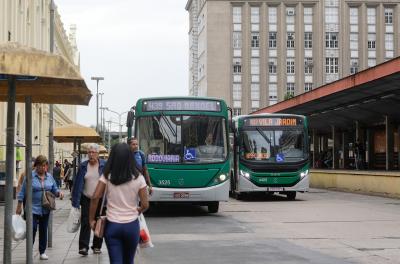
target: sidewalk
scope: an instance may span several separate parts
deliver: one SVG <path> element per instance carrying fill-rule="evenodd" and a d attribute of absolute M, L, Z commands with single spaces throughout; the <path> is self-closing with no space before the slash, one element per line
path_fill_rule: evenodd
<path fill-rule="evenodd" d="M 95 264 L 109 263 L 108 255 L 105 243 L 103 245 L 102 250 L 102 254 L 94 255 L 91 250 L 88 256 L 82 256 L 78 254 L 78 247 L 79 231 L 71 234 L 66 231 L 67 221 L 71 205 L 69 191 L 62 189 L 66 197 L 62 200 L 57 199 L 57 209 L 53 213 L 53 248 L 47 248 L 46 253 L 49 257 L 49 260 L 45 261 L 39 259 L 38 244 L 38 233 L 37 235 L 33 250 L 34 250 L 34 263 L 60 263 L 69 264 L 76 263 Z M 21 264 L 25 263 L 26 249 L 26 240 L 18 242 L 13 241 L 12 246 L 12 264 Z M 4 228 L 4 204 L 0 204 L 0 264 L 3 260 Z"/>

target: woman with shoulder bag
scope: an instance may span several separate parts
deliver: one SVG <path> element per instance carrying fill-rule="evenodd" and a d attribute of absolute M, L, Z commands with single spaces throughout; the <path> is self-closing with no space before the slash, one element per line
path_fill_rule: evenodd
<path fill-rule="evenodd" d="M 120 263 L 129 264 L 133 263 L 136 250 L 139 240 L 139 225 L 138 216 L 147 209 L 149 205 L 146 187 L 147 187 L 144 177 L 140 177 L 135 165 L 135 160 L 131 158 L 132 154 L 128 144 L 124 143 L 120 143 L 113 147 L 105 167 L 104 173 L 101 177 L 91 200 L 89 216 L 90 225 L 93 230 L 97 229 L 95 215 L 100 199 L 105 196 L 107 203 L 107 209 L 104 235 L 110 259 L 110 263 Z M 139 198 L 141 202 L 141 206 L 137 206 Z"/>
<path fill-rule="evenodd" d="M 44 207 L 43 206 L 43 197 L 52 193 L 53 195 L 62 199 L 64 195 L 60 192 L 54 179 L 51 174 L 47 173 L 46 171 L 48 164 L 47 158 L 40 154 L 35 160 L 34 165 L 34 169 L 32 172 L 32 202 L 33 224 L 33 241 L 34 243 L 38 225 L 39 225 L 39 251 L 41 260 L 45 260 L 49 259 L 45 252 L 47 245 L 47 232 L 50 210 Z M 18 204 L 16 210 L 16 214 L 19 215 L 22 213 L 22 204 L 25 198 L 26 190 L 26 181 L 24 179 L 21 190 L 18 195 Z"/>

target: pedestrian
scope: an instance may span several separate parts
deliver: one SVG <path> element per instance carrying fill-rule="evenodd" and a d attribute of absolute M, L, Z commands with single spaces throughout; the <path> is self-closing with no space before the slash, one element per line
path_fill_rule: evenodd
<path fill-rule="evenodd" d="M 137 138 L 133 137 L 131 137 L 127 142 L 133 152 L 133 155 L 136 163 L 136 167 L 138 170 L 145 178 L 146 183 L 148 187 L 149 193 L 151 195 L 153 191 L 151 182 L 150 178 L 146 164 L 146 160 L 145 155 L 140 149 L 139 151 L 139 146 Z"/>
<path fill-rule="evenodd" d="M 57 160 L 53 169 L 53 176 L 57 184 L 57 187 L 60 188 L 61 188 L 61 165 Z"/>
<path fill-rule="evenodd" d="M 96 222 L 95 217 L 96 209 L 100 205 L 100 200 L 106 191 L 107 209 L 106 213 L 107 221 L 105 226 L 104 235 L 109 255 L 110 263 L 120 263 L 129 264 L 134 263 L 134 257 L 139 240 L 139 225 L 138 216 L 148 208 L 149 206 L 145 179 L 140 174 L 135 165 L 135 159 L 132 159 L 132 151 L 127 143 L 120 143 L 113 146 L 102 176 L 97 186 L 91 202 L 90 211 L 90 226 L 94 230 Z M 140 198 L 141 205 L 137 206 Z"/>
<path fill-rule="evenodd" d="M 72 197 L 72 206 L 75 208 L 81 208 L 81 223 L 79 239 L 79 254 L 86 256 L 88 255 L 91 232 L 89 221 L 89 216 L 90 200 L 92 197 L 100 177 L 102 175 L 105 163 L 103 159 L 99 159 L 99 146 L 96 144 L 90 144 L 88 152 L 88 159 L 80 164 L 77 175 L 73 180 Z M 100 254 L 103 241 L 103 239 L 95 236 L 94 235 L 91 248 L 94 254 Z M 100 208 L 99 206 L 96 212 L 96 216 L 100 216 Z M 101 214 L 105 214 L 102 211 Z"/>
<path fill-rule="evenodd" d="M 65 188 L 70 190 L 70 193 L 72 189 L 73 171 L 73 167 L 69 166 L 67 171 L 65 171 L 64 178 Z"/>
<path fill-rule="evenodd" d="M 42 199 L 44 191 L 48 191 L 52 192 L 55 196 L 62 199 L 64 195 L 58 188 L 56 183 L 54 179 L 50 174 L 46 172 L 46 168 L 48 164 L 47 158 L 43 155 L 39 155 L 35 160 L 34 165 L 34 170 L 32 170 L 32 202 L 33 224 L 33 243 L 35 242 L 35 238 L 37 230 L 39 224 L 39 251 L 41 260 L 45 260 L 49 259 L 45 252 L 47 245 L 47 235 L 48 223 L 50 211 L 42 206 Z M 16 214 L 20 215 L 22 211 L 22 204 L 25 198 L 26 194 L 26 180 L 24 180 L 21 190 L 18 194 L 18 202 L 16 210 Z"/>

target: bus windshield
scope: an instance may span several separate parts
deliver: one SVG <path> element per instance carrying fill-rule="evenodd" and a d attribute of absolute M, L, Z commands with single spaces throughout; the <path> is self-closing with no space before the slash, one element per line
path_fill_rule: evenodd
<path fill-rule="evenodd" d="M 241 132 L 240 153 L 240 157 L 248 161 L 254 161 L 275 162 L 279 163 L 300 161 L 306 159 L 305 138 L 304 128 L 293 129 L 295 128 L 288 129 L 280 127 L 268 128 L 262 127 L 258 127 L 250 130 L 245 130 Z"/>
<path fill-rule="evenodd" d="M 158 116 L 142 117 L 138 119 L 138 133 L 139 147 L 145 154 L 149 163 L 215 163 L 225 161 L 227 156 L 227 145 L 225 119 L 221 117 L 178 115 L 167 115 L 163 114 Z"/>

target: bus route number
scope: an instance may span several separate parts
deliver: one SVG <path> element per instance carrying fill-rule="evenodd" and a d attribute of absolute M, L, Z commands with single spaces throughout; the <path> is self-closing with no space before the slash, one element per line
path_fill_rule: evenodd
<path fill-rule="evenodd" d="M 158 185 L 163 186 L 167 186 L 171 184 L 170 181 L 171 180 L 159 180 L 158 183 Z"/>

